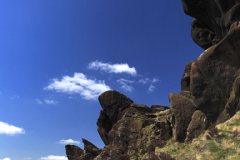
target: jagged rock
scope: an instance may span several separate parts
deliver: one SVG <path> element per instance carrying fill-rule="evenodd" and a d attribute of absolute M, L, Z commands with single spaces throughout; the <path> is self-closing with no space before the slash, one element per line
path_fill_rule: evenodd
<path fill-rule="evenodd" d="M 193 62 L 196 62 L 194 61 L 190 62 L 189 62 L 186 64 L 184 72 L 183 77 L 181 80 L 181 91 L 190 91 L 190 79 L 191 75 L 190 77 L 191 73 L 191 66 Z"/>
<path fill-rule="evenodd" d="M 154 129 L 155 129 L 155 133 L 156 137 L 158 134 L 161 140 L 165 140 L 165 141 L 172 137 L 172 130 L 171 123 L 166 116 L 161 116 L 155 124 Z"/>
<path fill-rule="evenodd" d="M 150 108 L 151 112 L 154 113 L 159 111 L 163 111 L 169 109 L 170 109 L 170 107 L 161 105 L 151 105 Z"/>
<path fill-rule="evenodd" d="M 196 109 L 197 109 L 196 106 L 191 99 L 176 93 L 170 93 L 169 95 L 169 99 L 171 106 L 172 120 L 173 118 L 174 133 L 175 141 L 181 142 L 185 142 L 184 141 L 186 137 L 186 133 L 188 126 L 192 119 L 192 116 Z"/>
<path fill-rule="evenodd" d="M 84 150 L 83 150 L 77 146 L 73 145 L 66 145 L 65 147 L 67 158 L 68 156 L 68 160 L 75 160 L 79 157 L 84 154 Z"/>
<path fill-rule="evenodd" d="M 113 125 L 119 120 L 120 120 L 124 113 L 123 111 L 128 108 L 130 108 L 130 105 L 135 102 L 128 98 L 124 95 L 114 90 L 112 91 L 107 91 L 101 94 L 98 99 L 103 109 L 109 117 Z"/>
<path fill-rule="evenodd" d="M 84 143 L 84 152 L 79 148 L 70 145 L 66 146 L 66 152 L 69 159 L 74 160 L 83 160 L 90 159 L 99 160 L 112 159 L 116 160 L 143 159 L 159 159 L 155 150 L 159 150 L 166 145 L 166 141 L 174 135 L 174 139 L 169 141 L 186 142 L 190 142 L 202 133 L 206 131 L 208 139 L 212 139 L 218 134 L 215 125 L 224 122 L 233 116 L 240 108 L 240 44 L 240 17 L 239 13 L 240 9 L 240 0 L 219 0 L 215 1 L 203 0 L 182 0 L 184 12 L 194 18 L 192 24 L 191 35 L 194 42 L 198 45 L 206 50 L 200 55 L 198 59 L 186 64 L 183 76 L 181 80 L 181 93 L 170 93 L 169 98 L 171 108 L 159 105 L 152 105 L 150 108 L 143 104 L 137 104 L 122 94 L 116 91 L 109 91 L 102 93 L 99 97 L 99 101 L 103 109 L 100 113 L 97 123 L 99 134 L 106 146 L 101 150 L 89 142 L 83 139 Z M 238 130 L 234 131 L 238 134 Z"/>
<path fill-rule="evenodd" d="M 189 142 L 193 140 L 191 139 L 197 138 L 200 134 L 204 132 L 206 127 L 206 117 L 204 113 L 199 110 L 196 110 L 193 115 L 192 118 L 192 119 L 189 125 L 188 126 L 187 131 L 187 135 L 185 141 L 185 142 Z"/>
<path fill-rule="evenodd" d="M 84 150 L 83 150 L 80 148 L 74 145 L 66 145 L 65 147 L 67 156 L 69 160 L 92 160 L 98 155 L 101 153 L 102 149 L 97 148 L 95 145 L 83 138 L 82 140 L 84 144 Z"/>
<path fill-rule="evenodd" d="M 118 92 L 113 90 L 114 91 L 107 91 L 101 94 L 98 99 L 103 109 L 103 110 L 100 111 L 100 114 L 97 123 L 98 129 L 97 129 L 99 134 L 105 145 L 108 145 L 109 143 L 108 137 L 107 135 L 108 133 L 111 129 L 114 124 L 122 117 L 125 112 L 126 109 L 130 107 L 133 102 L 132 100 L 128 98 L 124 95 Z"/>
<path fill-rule="evenodd" d="M 172 132 L 171 121 L 170 119 L 171 115 L 169 107 L 158 105 L 154 105 L 150 108 L 143 104 L 131 103 L 130 108 L 124 109 L 124 114 L 112 127 L 107 136 L 108 138 L 109 144 L 105 146 L 101 153 L 94 160 L 107 159 L 119 159 L 130 156 L 131 157 L 138 157 L 143 154 L 147 153 L 149 148 L 161 147 L 161 146 L 165 145 L 165 140 L 166 140 L 172 137 Z"/>
<path fill-rule="evenodd" d="M 200 21 L 194 18 L 193 22 L 192 23 L 191 36 L 194 42 L 204 49 L 206 49 L 220 42 L 220 38 L 206 25 L 204 24 Z"/>
<path fill-rule="evenodd" d="M 200 22 L 206 26 L 208 26 L 209 30 L 213 31 L 220 39 L 221 40 L 222 39 L 228 34 L 231 27 L 233 23 L 239 21 L 240 19 L 239 14 L 240 2 L 237 0 L 221 0 L 215 1 L 201 0 L 203 1 L 195 0 L 182 0 L 184 11 L 186 14 L 199 20 Z M 208 34 L 206 34 L 207 38 Z"/>
<path fill-rule="evenodd" d="M 198 62 L 196 61 L 192 63 L 191 72 L 190 88 L 190 92 L 193 98 L 193 100 L 196 105 L 198 109 L 205 113 L 218 113 L 222 111 L 223 110 L 227 100 L 226 98 L 221 91 L 218 86 L 217 86 L 210 81 L 210 79 L 203 74 L 198 66 Z"/>
<path fill-rule="evenodd" d="M 97 148 L 95 145 L 83 138 L 82 139 L 82 140 L 84 144 L 84 150 L 85 154 L 89 153 L 90 154 L 94 156 L 92 157 L 95 157 L 101 153 L 101 149 Z"/>
<path fill-rule="evenodd" d="M 109 143 L 108 137 L 107 135 L 109 131 L 110 131 L 112 127 L 112 123 L 109 117 L 106 113 L 105 111 L 101 110 L 100 113 L 97 123 L 98 128 L 97 129 L 99 134 L 105 145 L 108 145 Z"/>
<path fill-rule="evenodd" d="M 87 153 L 77 158 L 76 160 L 92 160 L 96 157 L 92 155 L 93 154 Z"/>
<path fill-rule="evenodd" d="M 131 106 L 132 107 L 136 108 L 136 109 L 142 113 L 147 113 L 151 112 L 149 108 L 150 107 L 145 106 L 147 105 L 141 104 L 132 103 Z"/>
<path fill-rule="evenodd" d="M 221 113 L 218 118 L 216 122 L 216 124 L 219 124 L 224 122 L 232 117 L 240 108 L 239 99 L 240 101 L 240 77 L 239 78 L 238 76 L 234 82 L 232 89 L 232 91 L 226 105 L 225 104 L 225 108 Z"/>

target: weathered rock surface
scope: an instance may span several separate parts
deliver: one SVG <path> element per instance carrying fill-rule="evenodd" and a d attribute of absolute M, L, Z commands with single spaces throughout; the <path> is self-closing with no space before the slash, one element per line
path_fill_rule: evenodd
<path fill-rule="evenodd" d="M 100 114 L 97 123 L 98 129 L 97 129 L 99 134 L 103 141 L 105 145 L 108 145 L 109 143 L 108 137 L 107 135 L 110 130 L 115 123 L 119 120 L 120 120 L 124 113 L 124 109 L 125 110 L 128 108 L 130 108 L 130 106 L 133 102 L 132 100 L 128 98 L 124 95 L 116 91 L 108 91 L 101 94 L 98 99 L 103 109 L 103 110 L 100 111 Z"/>
<path fill-rule="evenodd" d="M 165 160 L 174 158 L 161 152 L 156 152 L 156 150 L 162 151 L 161 148 L 165 148 L 167 141 L 172 138 L 173 143 L 179 144 L 183 142 L 188 143 L 193 143 L 203 132 L 207 133 L 205 140 L 214 140 L 219 131 L 214 127 L 226 121 L 235 115 L 236 112 L 240 110 L 240 25 L 240 0 L 217 0 L 213 1 L 205 0 L 182 0 L 184 12 L 194 18 L 192 24 L 191 35 L 194 42 L 205 50 L 197 59 L 186 64 L 183 76 L 181 80 L 181 89 L 180 93 L 169 93 L 170 108 L 165 106 L 157 105 L 152 105 L 150 108 L 143 104 L 137 104 L 124 95 L 116 91 L 109 91 L 102 93 L 99 97 L 99 101 L 102 107 L 97 123 L 99 134 L 106 146 L 101 150 L 89 142 L 83 139 L 85 147 L 84 151 L 75 146 L 67 145 L 66 150 L 67 155 L 70 160 L 90 159 L 99 160 L 105 160 L 109 159 L 120 160 L 140 159 L 149 160 L 157 159 L 165 157 Z M 240 133 L 236 129 L 234 134 L 238 136 Z M 183 157 L 190 160 L 193 157 Z"/>
<path fill-rule="evenodd" d="M 93 160 L 96 156 L 100 154 L 102 150 L 98 148 L 90 142 L 85 139 L 82 139 L 82 140 L 84 144 L 84 150 L 83 150 L 77 146 L 73 145 L 66 145 L 65 147 L 67 156 L 69 160 Z"/>
<path fill-rule="evenodd" d="M 169 96 L 169 98 L 171 106 L 172 120 L 173 118 L 174 133 L 175 141 L 182 142 L 185 140 L 188 126 L 192 119 L 192 117 L 193 113 L 197 110 L 196 106 L 191 99 L 186 97 L 179 94 L 174 93 L 170 93 Z"/>
<path fill-rule="evenodd" d="M 84 155 L 84 150 L 83 150 L 77 146 L 73 145 L 66 145 L 65 147 L 67 158 L 68 156 L 68 160 L 75 160 L 82 155 Z"/>
<path fill-rule="evenodd" d="M 185 141 L 186 142 L 188 142 L 195 138 L 197 138 L 200 134 L 204 132 L 204 131 L 207 127 L 206 124 L 207 126 L 206 122 L 206 118 L 205 114 L 201 111 L 200 110 L 196 110 L 193 115 L 192 118 L 192 119 L 189 125 L 188 126 L 186 134 L 187 135 Z"/>
<path fill-rule="evenodd" d="M 128 106 L 122 108 L 126 109 L 121 111 L 125 114 L 121 114 L 119 111 L 118 114 L 123 115 L 120 120 L 119 120 L 114 124 L 109 132 L 108 131 L 107 137 L 109 144 L 105 146 L 100 155 L 95 158 L 96 160 L 105 159 L 120 159 L 127 156 L 134 157 L 139 157 L 150 151 L 148 150 L 153 150 L 157 146 L 161 147 L 165 144 L 164 141 L 172 137 L 171 116 L 169 111 L 170 111 L 169 107 L 158 105 L 152 105 L 150 108 L 143 104 L 131 103 L 129 107 L 129 103 L 124 103 Z M 120 95 L 117 91 L 107 91 L 107 95 L 115 94 Z M 118 102 L 116 99 L 113 105 L 122 103 L 120 98 Z M 106 98 L 110 101 L 114 101 L 110 97 Z M 106 96 L 106 92 L 102 94 Z M 110 105 L 109 106 L 110 108 L 114 108 Z M 100 97 L 104 97 L 101 94 Z M 129 102 L 134 102 L 130 100 Z M 102 105 L 103 108 L 106 107 Z M 130 98 L 124 98 L 129 99 Z"/>
<path fill-rule="evenodd" d="M 240 44 L 240 26 L 239 24 L 240 16 L 239 12 L 240 8 L 240 1 L 236 0 L 222 1 L 209 1 L 205 0 L 201 1 L 195 0 L 182 0 L 184 11 L 187 15 L 194 17 L 191 33 L 193 41 L 201 47 L 207 49 L 199 56 L 198 60 L 187 63 L 185 69 L 183 77 L 181 81 L 181 91 L 179 94 L 191 99 L 195 105 L 197 109 L 188 127 L 185 141 L 190 141 L 198 136 L 211 125 L 222 123 L 233 116 L 239 108 L 237 107 L 239 103 L 239 96 L 234 91 L 238 83 L 238 78 L 240 71 Z M 179 122 L 173 113 L 173 121 L 175 132 L 179 132 L 175 124 Z M 171 104 L 177 104 L 177 100 L 170 99 L 172 114 L 175 107 Z M 182 140 L 175 137 L 176 141 L 181 142 Z M 185 106 L 186 104 L 181 103 L 180 105 Z M 184 133 L 179 135 L 184 136 Z"/>

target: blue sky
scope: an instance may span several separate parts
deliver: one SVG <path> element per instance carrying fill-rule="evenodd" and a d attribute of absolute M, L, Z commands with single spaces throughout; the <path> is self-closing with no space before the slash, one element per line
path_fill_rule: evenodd
<path fill-rule="evenodd" d="M 170 106 L 168 96 L 170 92 L 180 93 L 180 82 L 186 63 L 196 59 L 204 51 L 192 41 L 190 34 L 192 18 L 184 14 L 181 1 L 153 0 L 149 1 L 143 0 L 73 0 L 69 1 L 61 0 L 0 0 L 0 78 L 0 160 L 23 160 L 27 159 L 38 160 L 66 160 L 65 149 L 65 144 L 69 143 L 84 148 L 80 139 L 84 138 L 95 144 L 98 148 L 103 148 L 104 144 L 98 134 L 96 122 L 101 108 L 97 98 L 100 93 L 109 89 L 116 90 L 124 94 L 135 102 L 149 106 L 153 104 Z"/>

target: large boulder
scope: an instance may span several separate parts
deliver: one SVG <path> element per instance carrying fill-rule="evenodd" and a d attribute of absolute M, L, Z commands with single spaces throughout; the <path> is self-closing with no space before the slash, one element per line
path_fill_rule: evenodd
<path fill-rule="evenodd" d="M 222 39 L 227 35 L 231 27 L 233 28 L 233 26 L 234 22 L 238 22 L 240 19 L 239 13 L 240 7 L 240 2 L 237 0 L 220 0 L 214 1 L 204 0 L 198 1 L 200 0 L 182 0 L 183 7 L 184 11 L 186 14 L 199 20 L 204 27 L 198 27 L 200 28 L 207 29 L 208 33 L 204 34 L 206 40 L 210 40 L 207 38 L 211 32 L 214 34 L 211 39 L 214 39 L 215 35 L 221 40 Z M 208 32 L 211 31 L 210 33 Z"/>
<path fill-rule="evenodd" d="M 82 155 L 84 155 L 84 150 L 83 150 L 77 146 L 73 145 L 66 145 L 65 147 L 67 158 L 68 156 L 68 160 L 75 160 Z"/>
<path fill-rule="evenodd" d="M 100 114 L 97 123 L 98 129 L 97 129 L 99 134 L 105 145 L 108 145 L 109 143 L 108 137 L 108 133 L 116 122 L 121 119 L 121 118 L 124 114 L 126 109 L 130 108 L 130 107 L 133 102 L 132 100 L 128 98 L 124 95 L 114 90 L 110 90 L 103 93 L 98 98 L 103 110 L 100 111 Z"/>
<path fill-rule="evenodd" d="M 82 140 L 84 144 L 84 150 L 83 150 L 77 146 L 73 145 L 66 145 L 65 147 L 67 156 L 69 160 L 92 160 L 98 155 L 101 153 L 102 149 L 97 148 L 96 146 L 87 140 L 83 138 Z"/>
<path fill-rule="evenodd" d="M 107 136 L 108 138 L 109 144 L 104 147 L 102 151 L 94 160 L 109 159 L 127 159 L 129 157 L 141 157 L 141 155 L 145 155 L 146 153 L 155 149 L 155 147 L 160 147 L 165 145 L 165 141 L 172 137 L 172 133 L 171 120 L 171 115 L 169 107 L 158 105 L 152 105 L 150 108 L 143 104 L 132 103 L 129 108 L 125 109 L 124 114 L 112 127 Z"/>
<path fill-rule="evenodd" d="M 82 139 L 82 140 L 84 144 L 84 151 L 86 155 L 88 153 L 94 156 L 95 157 L 101 153 L 101 149 L 100 149 L 93 144 L 87 140 L 83 138 Z"/>
<path fill-rule="evenodd" d="M 112 127 L 112 123 L 109 117 L 106 113 L 105 111 L 101 110 L 100 113 L 97 123 L 98 128 L 97 129 L 99 134 L 105 145 L 108 145 L 109 143 L 108 137 L 107 135 L 109 131 L 110 131 Z"/>
<path fill-rule="evenodd" d="M 220 89 L 216 84 L 212 83 L 208 77 L 206 77 L 205 73 L 202 73 L 202 70 L 199 68 L 198 61 L 194 61 L 192 64 L 191 69 L 190 89 L 190 92 L 192 96 L 192 98 L 198 109 L 204 112 L 205 113 L 216 113 L 216 114 L 222 111 L 227 101 L 227 99 Z"/>
<path fill-rule="evenodd" d="M 193 113 L 195 112 L 197 108 L 192 99 L 186 97 L 176 93 L 170 93 L 169 96 L 169 100 L 171 105 L 172 121 L 174 129 L 174 135 L 175 141 L 181 142 L 185 142 L 184 141 L 186 137 L 186 134 L 189 123 L 191 122 Z"/>
<path fill-rule="evenodd" d="M 216 124 L 219 124 L 224 122 L 234 116 L 237 111 L 240 110 L 240 102 L 239 104 L 240 100 L 240 77 L 239 78 L 238 76 L 234 82 L 232 89 L 232 91 L 226 105 L 225 104 L 225 108 L 221 113 L 218 118 L 216 122 Z"/>
<path fill-rule="evenodd" d="M 208 27 L 208 26 L 204 24 L 200 21 L 194 18 L 193 22 L 192 23 L 191 36 L 194 42 L 204 49 L 206 49 L 218 43 L 221 39 L 216 35 L 214 31 L 210 30 L 212 29 Z"/>
<path fill-rule="evenodd" d="M 111 91 L 107 91 L 101 94 L 98 99 L 103 109 L 106 113 L 110 119 L 113 125 L 119 120 L 120 120 L 124 113 L 124 110 L 128 108 L 130 108 L 131 104 L 134 103 L 133 101 L 124 95 L 114 90 L 109 90 Z"/>
<path fill-rule="evenodd" d="M 205 131 L 206 127 L 206 117 L 204 113 L 199 110 L 196 110 L 193 115 L 192 118 L 192 119 L 189 125 L 188 126 L 187 131 L 187 135 L 185 141 L 185 142 L 189 142 L 193 140 L 194 138 L 198 138 L 199 135 Z"/>

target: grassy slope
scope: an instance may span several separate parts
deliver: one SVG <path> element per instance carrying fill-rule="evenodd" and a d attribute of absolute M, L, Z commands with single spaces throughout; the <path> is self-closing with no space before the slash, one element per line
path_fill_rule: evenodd
<path fill-rule="evenodd" d="M 174 137 L 169 140 L 168 139 L 167 145 L 163 148 L 157 148 L 156 147 L 155 152 L 158 156 L 160 152 L 164 152 L 170 154 L 170 155 L 178 160 L 227 160 L 240 160 L 240 111 L 238 111 L 233 117 L 224 123 L 217 125 L 216 127 L 218 130 L 218 134 L 210 137 L 213 137 L 209 140 L 207 140 L 206 135 L 209 135 L 207 131 L 205 133 L 194 139 L 192 143 L 185 143 L 187 144 L 182 143 L 174 142 Z"/>

